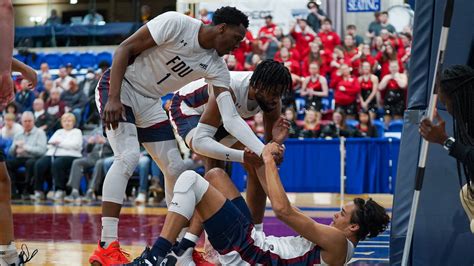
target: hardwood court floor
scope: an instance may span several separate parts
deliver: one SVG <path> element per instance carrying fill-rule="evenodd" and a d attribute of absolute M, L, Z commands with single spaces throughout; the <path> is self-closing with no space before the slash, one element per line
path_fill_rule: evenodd
<path fill-rule="evenodd" d="M 72 204 L 56 204 L 47 201 L 38 203 L 17 201 L 13 204 L 16 244 L 26 243 L 30 251 L 38 249 L 38 253 L 29 265 L 88 265 L 88 258 L 97 245 L 97 241 L 100 236 L 100 202 L 91 203 L 86 205 Z M 139 255 L 146 244 L 151 245 L 161 231 L 166 212 L 165 208 L 151 205 L 143 206 L 134 206 L 129 203 L 122 210 L 119 228 L 120 241 L 123 249 L 129 252 L 133 258 Z M 340 205 L 340 200 L 338 195 L 326 193 L 308 194 L 298 193 L 288 193 L 290 201 L 319 222 L 329 223 L 334 212 L 338 210 Z M 380 236 L 360 243 L 356 250 L 352 265 L 388 265 L 389 239 L 389 231 Z M 280 236 L 289 235 L 294 235 L 295 233 L 275 218 L 271 208 L 267 208 L 264 224 L 264 229 L 267 234 Z M 389 210 L 392 206 L 392 195 L 357 195 L 365 198 L 372 197 Z M 347 195 L 345 199 L 347 201 L 352 199 L 355 195 Z"/>

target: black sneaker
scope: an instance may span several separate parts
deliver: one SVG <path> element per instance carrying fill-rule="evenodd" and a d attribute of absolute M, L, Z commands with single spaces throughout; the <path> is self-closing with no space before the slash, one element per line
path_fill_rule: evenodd
<path fill-rule="evenodd" d="M 160 263 L 165 259 L 161 257 L 156 257 L 151 254 L 151 249 L 147 246 L 140 256 L 136 258 L 131 262 L 127 264 L 122 264 L 125 266 L 157 266 L 161 265 Z"/>

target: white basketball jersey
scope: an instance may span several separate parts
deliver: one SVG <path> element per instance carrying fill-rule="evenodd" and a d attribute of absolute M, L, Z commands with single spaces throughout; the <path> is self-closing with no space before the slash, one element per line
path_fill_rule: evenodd
<path fill-rule="evenodd" d="M 177 90 L 190 82 L 198 79 L 205 78 L 206 82 L 215 86 L 228 88 L 230 84 L 229 72 L 223 59 L 217 53 L 215 49 L 205 49 L 200 46 L 198 40 L 198 35 L 202 22 L 180 13 L 176 12 L 167 12 L 154 18 L 146 24 L 153 38 L 157 45 L 144 51 L 136 57 L 133 63 L 127 67 L 123 83 L 127 82 L 131 83 L 133 89 L 143 96 L 157 99 L 166 94 Z"/>
<path fill-rule="evenodd" d="M 261 110 L 256 101 L 250 100 L 248 98 L 250 78 L 254 72 L 239 72 L 231 71 L 230 74 L 231 80 L 230 84 L 230 88 L 236 97 L 235 104 L 237 111 L 241 117 L 245 119 L 253 116 Z M 194 97 L 193 93 L 201 88 L 207 84 L 204 79 L 200 79 L 192 82 L 188 84 L 182 88 L 177 92 L 178 95 L 183 96 Z M 204 111 L 207 104 L 201 105 L 198 107 L 193 107 L 187 106 L 185 100 L 181 104 L 181 109 L 183 114 L 188 115 L 201 115 Z M 209 89 L 209 93 L 212 91 Z"/>

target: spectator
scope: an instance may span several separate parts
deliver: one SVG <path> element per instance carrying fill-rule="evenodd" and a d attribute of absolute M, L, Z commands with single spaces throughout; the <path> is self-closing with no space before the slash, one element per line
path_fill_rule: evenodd
<path fill-rule="evenodd" d="M 62 129 L 57 130 L 53 135 L 48 142 L 48 149 L 45 155 L 39 159 L 35 164 L 35 193 L 34 200 L 40 200 L 44 198 L 43 185 L 45 179 L 45 175 L 50 172 L 54 181 L 55 187 L 54 199 L 59 201 L 63 200 L 65 195 L 66 183 L 68 179 L 68 172 L 74 159 L 82 157 L 82 131 L 74 127 L 75 119 L 74 115 L 70 113 L 66 113 L 61 118 Z"/>
<path fill-rule="evenodd" d="M 373 138 L 377 137 L 378 136 L 376 127 L 372 124 L 372 120 L 367 110 L 361 110 L 359 113 L 359 123 L 357 126 L 357 130 L 356 132 L 358 137 Z"/>
<path fill-rule="evenodd" d="M 264 136 L 264 126 L 263 115 L 261 111 L 254 116 L 254 123 L 252 124 L 252 128 L 254 132 L 258 137 L 263 138 Z"/>
<path fill-rule="evenodd" d="M 323 22 L 321 29 L 321 30 L 318 35 L 320 38 L 324 48 L 332 52 L 333 52 L 335 47 L 341 44 L 341 41 L 339 35 L 335 32 L 333 31 L 332 26 L 332 22 L 330 19 L 326 18 Z"/>
<path fill-rule="evenodd" d="M 288 68 L 292 74 L 292 77 L 296 75 L 296 76 L 300 76 L 301 75 L 300 70 L 300 66 L 299 62 L 291 58 L 289 51 L 286 47 L 282 47 L 279 52 L 280 57 L 275 59 L 277 61 L 284 63 L 284 65 L 288 67 Z"/>
<path fill-rule="evenodd" d="M 381 29 L 381 22 L 380 20 L 381 12 L 376 11 L 378 12 L 374 12 L 374 21 L 371 22 L 368 27 L 368 31 L 366 33 L 366 37 L 370 38 L 371 40 L 375 37 L 380 35 L 379 34 Z"/>
<path fill-rule="evenodd" d="M 84 172 L 92 167 L 97 166 L 93 169 L 92 178 L 90 182 L 88 192 L 89 196 L 85 196 L 89 198 L 93 191 L 93 186 L 96 182 L 97 178 L 102 178 L 98 175 L 103 171 L 101 171 L 102 165 L 97 165 L 97 162 L 101 159 L 112 156 L 113 154 L 112 150 L 105 137 L 100 133 L 95 133 L 88 137 L 86 151 L 87 149 L 87 155 L 83 158 L 78 158 L 73 160 L 70 173 L 69 178 L 67 185 L 72 188 L 70 195 L 65 198 L 65 201 L 75 201 L 80 199 L 79 190 L 80 186 L 80 182 Z"/>
<path fill-rule="evenodd" d="M 370 65 L 372 71 L 375 71 L 377 64 L 376 66 L 376 61 L 374 57 L 371 54 L 371 52 L 370 45 L 366 44 L 363 44 L 362 47 L 362 53 L 360 57 L 360 59 L 361 63 L 366 62 L 368 62 Z"/>
<path fill-rule="evenodd" d="M 340 70 L 341 76 L 334 87 L 335 91 L 335 95 L 334 95 L 336 107 L 341 109 L 349 116 L 354 119 L 357 112 L 357 97 L 360 91 L 360 87 L 357 78 L 353 77 L 350 72 L 351 72 L 350 67 L 346 64 L 341 64 Z"/>
<path fill-rule="evenodd" d="M 146 5 L 142 5 L 140 10 L 141 14 L 141 20 L 142 24 L 147 24 L 145 23 L 149 22 L 152 17 L 151 13 L 151 9 L 150 6 Z"/>
<path fill-rule="evenodd" d="M 396 31 L 395 27 L 391 24 L 390 24 L 388 20 L 389 20 L 389 16 L 387 11 L 382 11 L 380 17 L 380 24 L 381 28 L 379 32 L 384 29 L 388 30 L 391 34 L 395 34 L 396 32 Z"/>
<path fill-rule="evenodd" d="M 44 131 L 41 130 L 34 126 L 34 114 L 28 111 L 22 114 L 21 121 L 23 128 L 23 132 L 15 135 L 13 142 L 9 150 L 9 154 L 12 159 L 7 159 L 6 163 L 9 174 L 13 182 L 18 189 L 19 180 L 18 169 L 21 167 L 25 167 L 24 180 L 23 184 L 25 184 L 23 191 L 18 190 L 22 195 L 26 195 L 25 199 L 29 197 L 31 182 L 34 175 L 34 165 L 38 157 L 42 156 L 46 151 L 47 140 Z M 16 194 L 16 189 L 14 189 L 12 194 Z"/>
<path fill-rule="evenodd" d="M 67 70 L 65 67 L 60 67 L 58 76 L 59 76 L 54 82 L 53 88 L 57 88 L 61 90 L 62 91 L 60 92 L 69 90 L 70 86 L 70 83 L 73 78 L 69 76 L 68 77 Z"/>
<path fill-rule="evenodd" d="M 401 58 L 401 62 L 404 64 L 404 68 L 407 69 L 411 55 L 411 49 L 412 35 L 409 33 L 401 33 L 400 36 L 401 43 L 401 47 L 399 47 L 398 54 L 400 54 Z"/>
<path fill-rule="evenodd" d="M 328 96 L 328 86 L 327 81 L 325 77 L 319 74 L 319 69 L 320 69 L 319 65 L 315 62 L 310 64 L 309 71 L 310 75 L 303 80 L 302 84 L 302 88 L 300 93 L 302 97 L 305 97 L 306 101 L 306 108 L 312 107 L 317 111 L 321 111 L 323 107 L 322 104 L 322 98 Z"/>
<path fill-rule="evenodd" d="M 22 91 L 17 92 L 15 96 L 15 101 L 18 105 L 19 109 L 20 112 L 31 111 L 32 111 L 32 108 L 33 102 L 35 98 L 34 92 L 30 90 L 29 85 L 29 81 L 25 79 L 23 79 L 20 84 L 21 90 Z"/>
<path fill-rule="evenodd" d="M 290 58 L 298 62 L 302 59 L 300 53 L 293 42 L 293 40 L 291 37 L 287 36 L 286 36 L 282 38 L 282 42 L 281 43 L 282 47 L 283 47 L 287 48 L 290 54 Z M 281 57 L 278 51 L 275 55 L 276 58 L 280 58 Z"/>
<path fill-rule="evenodd" d="M 255 70 L 256 66 L 262 61 L 260 56 L 257 54 L 253 54 L 249 62 L 245 62 L 244 69 L 247 71 L 251 71 Z"/>
<path fill-rule="evenodd" d="M 317 3 L 313 1 L 311 1 L 307 3 L 307 8 L 309 9 L 309 13 L 307 17 L 307 22 L 314 32 L 317 33 L 320 31 L 321 23 L 326 17 L 326 14 L 322 11 Z"/>
<path fill-rule="evenodd" d="M 300 132 L 300 137 L 303 138 L 316 138 L 319 136 L 320 132 L 321 125 L 320 123 L 321 117 L 321 113 L 317 111 L 313 108 L 308 108 L 306 112 L 304 120 L 304 124 L 303 128 Z"/>
<path fill-rule="evenodd" d="M 230 71 L 243 71 L 244 69 L 244 67 L 238 63 L 234 55 L 227 55 L 225 56 L 224 56 L 227 66 Z"/>
<path fill-rule="evenodd" d="M 298 19 L 297 22 L 298 27 L 299 26 L 300 30 L 298 33 L 296 30 L 296 24 L 293 24 L 290 29 L 290 33 L 293 38 L 295 41 L 295 47 L 299 52 L 301 58 L 302 58 L 306 57 L 309 52 L 309 43 L 311 43 L 315 38 L 316 34 L 308 25 L 307 27 L 307 23 L 306 19 Z"/>
<path fill-rule="evenodd" d="M 98 13 L 95 9 L 91 9 L 89 13 L 85 16 L 84 16 L 82 24 L 85 25 L 99 25 L 99 24 L 104 22 L 104 19 L 102 15 Z"/>
<path fill-rule="evenodd" d="M 34 99 L 33 106 L 35 122 L 35 127 L 36 127 L 48 133 L 52 130 L 55 122 L 55 118 L 53 116 L 46 112 L 44 108 L 44 101 L 40 98 Z"/>
<path fill-rule="evenodd" d="M 23 133 L 23 127 L 15 121 L 16 121 L 16 117 L 13 113 L 8 113 L 4 116 L 5 124 L 1 131 L 2 133 L 2 138 L 9 139 L 13 139 L 14 136 L 18 134 Z"/>
<path fill-rule="evenodd" d="M 373 38 L 371 51 L 371 55 L 375 57 L 376 56 L 380 53 L 383 53 L 384 48 L 384 44 L 383 40 L 381 36 L 377 36 Z"/>
<path fill-rule="evenodd" d="M 354 39 L 352 35 L 346 35 L 344 38 L 344 57 L 345 61 L 350 62 L 350 64 L 352 68 L 352 74 L 357 77 L 359 74 L 360 58 L 362 54 L 363 53 L 357 49 L 359 48 L 356 47 Z"/>
<path fill-rule="evenodd" d="M 239 46 L 232 51 L 232 53 L 236 58 L 237 62 L 241 65 L 245 65 L 246 56 L 248 56 L 254 49 L 254 45 L 255 41 L 253 36 L 251 32 L 247 30 L 245 38 L 240 42 Z"/>
<path fill-rule="evenodd" d="M 264 44 L 272 39 L 272 37 L 275 37 L 275 33 L 274 32 L 277 27 L 273 22 L 272 19 L 274 18 L 270 15 L 268 15 L 264 17 L 265 21 L 265 25 L 262 27 L 260 29 L 258 33 L 258 37 L 260 41 Z"/>
<path fill-rule="evenodd" d="M 355 44 L 358 48 L 361 44 L 364 44 L 364 40 L 362 36 L 357 34 L 357 29 L 356 25 L 352 24 L 350 24 L 346 26 L 346 33 L 347 35 L 351 35 L 354 39 L 355 40 Z"/>
<path fill-rule="evenodd" d="M 41 93 L 39 94 L 38 98 L 40 98 L 44 100 L 42 101 L 47 101 L 50 95 L 51 91 L 54 86 L 54 84 L 52 80 L 48 79 L 49 80 L 44 81 L 43 85 L 43 89 Z"/>
<path fill-rule="evenodd" d="M 60 89 L 52 89 L 51 92 L 50 96 L 47 102 L 46 103 L 45 108 L 49 114 L 53 116 L 57 119 L 61 118 L 65 111 L 66 104 L 60 98 L 61 94 L 60 93 Z"/>
<path fill-rule="evenodd" d="M 38 74 L 37 82 L 38 80 L 37 89 L 40 93 L 41 92 L 44 90 L 44 82 L 47 80 L 51 79 L 51 75 L 49 71 L 49 65 L 46 63 L 42 63 L 40 66 L 40 71 Z"/>
<path fill-rule="evenodd" d="M 398 61 L 390 61 L 389 67 L 390 73 L 384 77 L 382 79 L 379 85 L 379 90 L 383 91 L 387 89 L 384 96 L 384 109 L 385 113 L 384 120 L 387 127 L 392 119 L 401 119 L 403 115 L 405 108 L 405 92 L 408 83 L 406 74 L 402 73 L 399 73 L 399 66 Z"/>
<path fill-rule="evenodd" d="M 356 135 L 356 131 L 353 129 L 347 126 L 346 121 L 345 112 L 341 109 L 336 109 L 333 114 L 332 121 L 333 122 L 323 127 L 321 131 L 320 137 L 322 138 L 329 139 L 341 137 L 351 137 L 355 135 Z"/>
<path fill-rule="evenodd" d="M 85 79 L 79 83 L 79 90 L 83 92 L 88 99 L 93 98 L 94 98 L 95 93 L 95 89 L 98 83 L 98 79 L 97 79 L 93 69 L 88 69 L 88 70 L 85 76 Z"/>
<path fill-rule="evenodd" d="M 344 48 L 339 45 L 334 48 L 332 59 L 332 60 L 330 64 L 331 70 L 331 83 L 330 87 L 335 89 L 336 84 L 335 84 L 339 79 L 341 74 L 339 70 L 341 66 L 341 65 L 346 64 L 349 66 L 351 65 L 351 62 L 346 60 L 345 56 L 344 55 Z"/>
<path fill-rule="evenodd" d="M 4 117 L 7 114 L 14 114 L 12 115 L 16 118 L 15 119 L 14 121 L 18 121 L 21 115 L 18 111 L 18 107 L 16 103 L 14 102 L 10 102 L 5 108 L 3 114 L 4 112 Z"/>
<path fill-rule="evenodd" d="M 57 11 L 56 9 L 52 9 L 50 15 L 50 17 L 48 17 L 45 23 L 46 26 L 51 26 L 60 25 L 62 24 L 61 17 L 58 16 Z"/>
<path fill-rule="evenodd" d="M 74 67 L 71 63 L 67 63 L 66 68 L 67 75 L 72 78 L 75 79 L 76 77 L 72 72 L 74 71 Z"/>
<path fill-rule="evenodd" d="M 401 60 L 393 46 L 389 43 L 386 43 L 382 49 L 382 52 L 378 54 L 375 58 L 381 66 L 380 71 L 380 78 L 382 78 L 390 73 L 389 67 L 390 61 L 394 61 L 398 62 L 399 66 L 398 70 L 399 68 L 400 74 L 404 72 L 403 64 Z"/>
<path fill-rule="evenodd" d="M 296 122 L 296 113 L 294 108 L 292 107 L 286 107 L 285 110 L 284 115 L 286 120 L 289 121 L 290 125 L 289 130 L 289 138 L 298 138 L 300 134 L 300 129 Z"/>
<path fill-rule="evenodd" d="M 61 95 L 61 101 L 63 101 L 66 105 L 66 111 L 72 113 L 76 116 L 77 126 L 81 125 L 82 111 L 84 108 L 88 101 L 88 100 L 85 94 L 81 91 L 80 91 L 78 86 L 76 80 L 71 80 L 70 83 L 70 89 L 66 91 L 64 91 Z"/>
<path fill-rule="evenodd" d="M 262 52 L 263 55 L 265 59 L 271 59 L 275 58 L 277 51 L 278 53 L 279 47 L 282 45 L 281 42 L 284 37 L 281 28 L 277 27 L 276 27 L 274 31 L 274 36 L 271 37 L 269 41 L 263 42 L 259 39 L 259 48 Z"/>
<path fill-rule="evenodd" d="M 332 60 L 332 54 L 327 52 L 327 51 L 322 50 L 322 45 L 319 44 L 315 42 L 311 42 L 313 43 L 310 43 L 310 52 L 307 57 L 303 60 L 302 67 L 302 71 L 301 71 L 303 76 L 306 77 L 310 75 L 309 70 L 309 65 L 312 63 L 317 63 L 319 67 L 319 71 L 322 76 L 326 77 L 326 76 L 330 71 L 330 63 Z"/>
<path fill-rule="evenodd" d="M 377 109 L 377 100 L 378 88 L 379 80 L 377 76 L 371 73 L 371 67 L 369 62 L 362 63 L 361 75 L 358 79 L 359 84 L 361 89 L 359 95 L 359 101 L 361 109 L 370 112 L 372 120 L 376 117 Z"/>
<path fill-rule="evenodd" d="M 98 63 L 98 68 L 99 68 L 96 73 L 102 74 L 103 73 L 109 68 L 110 68 L 110 63 L 104 60 Z M 98 77 L 97 78 L 98 80 Z"/>
<path fill-rule="evenodd" d="M 206 25 L 211 24 L 212 21 L 207 9 L 203 8 L 200 10 L 199 11 L 199 19 Z"/>

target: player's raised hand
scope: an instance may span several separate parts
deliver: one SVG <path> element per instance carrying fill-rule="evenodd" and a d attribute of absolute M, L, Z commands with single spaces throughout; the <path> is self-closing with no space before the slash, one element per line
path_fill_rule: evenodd
<path fill-rule="evenodd" d="M 270 160 L 274 160 L 277 164 L 280 159 L 280 157 L 282 161 L 284 150 L 284 146 L 279 144 L 275 142 L 271 142 L 266 145 L 265 146 L 262 153 L 262 157 L 266 163 L 267 162 Z"/>
<path fill-rule="evenodd" d="M 9 103 L 13 101 L 15 96 L 14 91 L 14 87 L 12 79 L 10 73 L 4 75 L 0 75 L 0 110 L 4 110 L 4 109 Z"/>
<path fill-rule="evenodd" d="M 103 121 L 106 128 L 112 130 L 112 129 L 116 129 L 120 120 L 120 118 L 123 118 L 123 120 L 126 120 L 125 115 L 125 110 L 122 103 L 121 103 L 120 99 L 114 99 L 110 98 L 107 102 L 104 109 L 104 121 Z"/>
<path fill-rule="evenodd" d="M 275 123 L 273 127 L 272 132 L 273 141 L 279 144 L 282 144 L 288 136 L 289 134 L 289 129 L 290 125 L 289 121 L 284 118 L 285 117 L 280 116 L 280 117 Z"/>
<path fill-rule="evenodd" d="M 36 87 L 37 83 L 37 74 L 35 70 L 30 67 L 25 67 L 21 72 L 22 76 L 31 83 L 29 83 L 29 88 L 32 89 L 33 89 Z"/>

